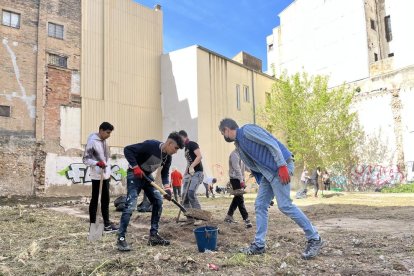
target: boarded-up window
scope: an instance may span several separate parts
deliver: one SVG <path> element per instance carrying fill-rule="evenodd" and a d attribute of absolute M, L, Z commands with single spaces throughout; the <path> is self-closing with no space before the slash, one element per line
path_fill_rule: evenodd
<path fill-rule="evenodd" d="M 54 54 L 49 54 L 49 62 L 47 62 L 51 65 L 58 66 L 58 67 L 67 68 L 67 57 L 61 56 Z"/>
<path fill-rule="evenodd" d="M 9 106 L 0 105 L 0 116 L 3 117 L 10 117 L 11 115 L 11 107 Z"/>
<path fill-rule="evenodd" d="M 2 13 L 2 23 L 3 25 L 15 28 L 20 28 L 20 14 L 5 10 L 3 10 Z"/>
<path fill-rule="evenodd" d="M 391 22 L 390 16 L 386 16 L 384 19 L 385 27 L 385 33 L 387 42 L 388 42 L 392 41 L 392 37 Z"/>
<path fill-rule="evenodd" d="M 57 24 L 49 22 L 48 25 L 48 36 L 51 37 L 57 38 L 59 39 L 63 39 L 64 31 L 64 26 L 62 25 Z"/>

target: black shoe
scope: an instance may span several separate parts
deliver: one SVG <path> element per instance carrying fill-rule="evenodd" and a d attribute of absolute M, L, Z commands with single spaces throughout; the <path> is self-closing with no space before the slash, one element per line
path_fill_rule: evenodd
<path fill-rule="evenodd" d="M 118 227 L 112 223 L 109 223 L 111 224 L 105 226 L 104 229 L 104 233 L 111 233 L 116 232 L 118 231 Z"/>
<path fill-rule="evenodd" d="M 260 255 L 265 253 L 265 247 L 259 247 L 254 243 L 253 243 L 248 247 L 240 249 L 240 252 L 247 255 Z"/>
<path fill-rule="evenodd" d="M 148 245 L 154 246 L 159 245 L 167 246 L 170 245 L 170 241 L 167 240 L 163 238 L 157 233 L 155 234 L 151 234 L 148 241 Z"/>
<path fill-rule="evenodd" d="M 310 259 L 311 259 L 317 256 L 320 250 L 323 246 L 324 245 L 324 241 L 320 238 L 318 239 L 314 239 L 308 240 L 307 245 L 305 250 L 302 254 L 302 258 L 307 260 Z"/>
<path fill-rule="evenodd" d="M 131 250 L 129 246 L 126 241 L 125 237 L 119 237 L 117 241 L 117 246 L 119 251 L 129 251 Z"/>
<path fill-rule="evenodd" d="M 245 219 L 247 220 L 244 220 L 246 228 L 252 228 L 253 227 L 252 224 L 249 219 Z"/>

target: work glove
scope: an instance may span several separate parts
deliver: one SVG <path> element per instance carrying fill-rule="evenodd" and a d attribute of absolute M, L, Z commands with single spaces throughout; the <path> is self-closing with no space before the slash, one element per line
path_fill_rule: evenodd
<path fill-rule="evenodd" d="M 163 194 L 164 199 L 168 200 L 169 201 L 173 200 L 172 199 L 172 191 L 171 187 L 164 187 L 164 191 L 167 193 L 164 195 Z"/>
<path fill-rule="evenodd" d="M 190 175 L 192 175 L 190 176 L 194 175 L 195 171 L 193 167 L 190 166 L 188 170 Z"/>
<path fill-rule="evenodd" d="M 278 173 L 281 183 L 285 185 L 289 183 L 290 181 L 290 177 L 288 169 L 286 165 L 279 167 L 278 172 Z"/>
<path fill-rule="evenodd" d="M 134 168 L 133 171 L 134 176 L 138 178 L 143 178 L 144 173 L 139 166 L 138 166 Z"/>
<path fill-rule="evenodd" d="M 243 189 L 247 186 L 245 186 L 245 182 L 243 181 L 241 181 L 240 184 L 241 189 Z"/>
<path fill-rule="evenodd" d="M 96 163 L 96 167 L 97 166 L 103 169 L 104 167 L 105 169 L 106 165 L 104 161 L 100 161 Z"/>

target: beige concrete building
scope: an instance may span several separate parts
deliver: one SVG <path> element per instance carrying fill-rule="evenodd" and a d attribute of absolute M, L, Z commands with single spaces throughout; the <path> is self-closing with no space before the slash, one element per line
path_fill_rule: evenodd
<path fill-rule="evenodd" d="M 218 178 L 219 182 L 226 182 L 228 178 L 228 157 L 234 146 L 225 142 L 219 132 L 218 127 L 220 120 L 226 117 L 230 117 L 236 120 L 240 125 L 256 122 L 256 109 L 265 103 L 266 92 L 270 92 L 275 79 L 255 69 L 220 55 L 200 46 L 193 46 L 171 52 L 162 56 L 162 82 L 161 86 L 163 107 L 163 132 L 165 136 L 172 131 L 182 129 L 186 130 L 191 140 L 198 142 L 203 155 L 203 165 L 205 169 L 205 174 Z M 186 163 L 182 150 L 173 160 L 174 166 L 184 171 Z"/>

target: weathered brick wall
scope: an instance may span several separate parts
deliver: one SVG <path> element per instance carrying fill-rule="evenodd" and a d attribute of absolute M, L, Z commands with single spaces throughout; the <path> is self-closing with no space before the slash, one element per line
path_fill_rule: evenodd
<path fill-rule="evenodd" d="M 23 195 L 33 195 L 35 190 L 35 183 L 33 173 L 33 168 L 35 157 L 36 142 L 35 142 L 34 138 L 26 137 L 0 137 L 0 149 L 1 147 L 0 156 L 0 195 L 2 196 L 18 194 Z"/>
<path fill-rule="evenodd" d="M 0 105 L 11 106 L 11 117 L 0 117 L 0 135 L 26 136 L 29 135 L 34 136 L 36 88 L 36 69 L 37 47 L 37 19 L 38 1 L 14 0 L 2 0 L 0 3 L 0 10 L 7 10 L 21 15 L 20 28 L 14 28 L 0 24 L 0 37 L 1 41 L 0 50 Z"/>
<path fill-rule="evenodd" d="M 0 25 L 0 37 L 2 41 L 0 48 L 0 56 L 3 60 L 0 64 L 0 105 L 7 105 L 12 107 L 11 118 L 0 117 L 0 195 L 13 194 L 38 194 L 45 191 L 45 170 L 47 153 L 69 156 L 81 156 L 80 150 L 66 150 L 60 146 L 61 106 L 80 107 L 79 88 L 79 81 L 81 42 L 81 0 L 37 0 L 33 1 L 19 0 L 1 0 L 0 8 L 20 14 L 20 28 L 13 28 Z M 67 68 L 58 68 L 47 65 L 49 52 L 67 57 Z M 64 39 L 49 37 L 47 30 L 49 22 L 64 26 Z"/>

